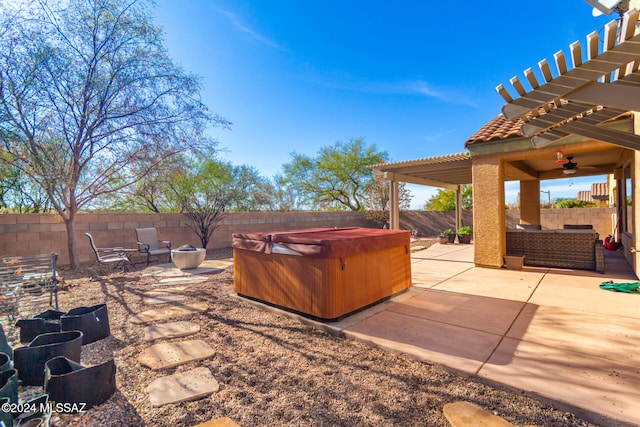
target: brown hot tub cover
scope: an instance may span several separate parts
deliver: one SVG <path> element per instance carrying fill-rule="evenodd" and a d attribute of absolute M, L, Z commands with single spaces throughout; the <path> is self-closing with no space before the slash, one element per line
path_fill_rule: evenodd
<path fill-rule="evenodd" d="M 305 256 L 321 258 L 340 258 L 370 252 L 375 252 L 390 248 L 409 244 L 410 235 L 409 231 L 360 228 L 311 228 L 313 229 L 266 232 L 233 233 L 233 248 L 255 251 L 271 254 L 275 246 L 284 247 Z"/>

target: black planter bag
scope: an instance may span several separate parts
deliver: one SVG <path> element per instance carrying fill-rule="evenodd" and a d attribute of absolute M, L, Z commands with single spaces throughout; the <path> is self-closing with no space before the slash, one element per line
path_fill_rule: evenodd
<path fill-rule="evenodd" d="M 42 334 L 35 338 L 28 346 L 14 349 L 14 365 L 18 372 L 23 385 L 33 385 L 42 386 L 44 382 L 44 368 L 45 364 L 48 360 L 58 356 L 63 356 L 80 363 L 82 340 L 82 332 L 78 331 L 70 331 L 54 333 Z"/>
<path fill-rule="evenodd" d="M 63 357 L 57 357 L 48 361 L 45 366 L 45 372 L 44 389 L 49 395 L 50 400 L 63 403 L 79 404 L 83 403 L 87 405 L 80 409 L 85 410 L 104 402 L 115 392 L 116 386 L 115 376 L 116 372 L 115 364 L 113 359 L 98 365 L 87 367 Z"/>
<path fill-rule="evenodd" d="M 25 403 L 24 407 L 35 410 L 18 414 L 14 418 L 14 425 L 19 426 L 24 426 L 28 425 L 31 427 L 49 426 L 49 421 L 51 414 L 50 407 L 47 405 L 48 401 L 48 394 L 44 394 Z M 44 412 L 41 410 L 44 409 Z"/>
<path fill-rule="evenodd" d="M 4 423 L 4 425 L 9 427 L 13 426 L 13 418 L 11 413 L 0 410 L 0 423 Z M 1 407 L 7 404 L 11 403 L 9 398 L 7 397 L 0 397 L 0 407 Z"/>
<path fill-rule="evenodd" d="M 110 332 L 108 313 L 106 304 L 100 304 L 89 307 L 79 307 L 73 309 L 60 317 L 62 331 L 71 331 L 76 330 L 81 331 L 84 335 L 82 345 L 90 343 L 100 340 L 109 336 Z"/>
<path fill-rule="evenodd" d="M 10 369 L 1 373 L 0 374 L 0 398 L 5 397 L 9 399 L 13 403 L 18 403 L 18 374 L 16 369 Z"/>
<path fill-rule="evenodd" d="M 12 365 L 10 357 L 6 353 L 0 352 L 0 373 L 11 369 Z"/>
<path fill-rule="evenodd" d="M 10 344 L 9 344 L 3 328 L 1 323 L 0 326 L 0 352 L 4 353 L 8 355 L 10 359 L 13 359 L 13 350 Z"/>
<path fill-rule="evenodd" d="M 30 319 L 21 319 L 16 322 L 16 326 L 20 328 L 20 342 L 23 343 L 31 342 L 38 335 L 45 333 L 60 332 L 60 317 L 66 313 L 54 310 L 49 310 L 34 316 Z"/>

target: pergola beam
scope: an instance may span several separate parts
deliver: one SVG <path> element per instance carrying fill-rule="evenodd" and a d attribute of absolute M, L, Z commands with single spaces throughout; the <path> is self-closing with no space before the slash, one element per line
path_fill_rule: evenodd
<path fill-rule="evenodd" d="M 640 87 L 626 84 L 612 84 L 594 82 L 570 93 L 565 97 L 571 101 L 584 102 L 597 105 L 630 111 L 640 111 Z"/>
<path fill-rule="evenodd" d="M 637 135 L 625 132 L 605 128 L 584 122 L 580 120 L 575 120 L 559 127 L 558 129 L 564 132 L 571 133 L 593 139 L 634 150 L 640 150 L 640 135 Z"/>
<path fill-rule="evenodd" d="M 382 176 L 386 180 L 393 180 L 415 184 L 422 185 L 445 188 L 455 190 L 459 187 L 457 186 L 459 185 L 430 179 L 422 178 L 406 175 L 390 172 L 383 172 Z"/>

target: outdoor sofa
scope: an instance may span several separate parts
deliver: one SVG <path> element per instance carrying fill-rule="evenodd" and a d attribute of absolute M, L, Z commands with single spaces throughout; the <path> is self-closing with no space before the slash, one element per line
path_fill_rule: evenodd
<path fill-rule="evenodd" d="M 511 229 L 506 231 L 506 255 L 515 256 L 524 256 L 524 265 L 562 268 L 591 270 L 604 273 L 604 251 L 603 244 L 595 230 L 584 227 L 570 226 L 566 229 L 548 230 L 522 229 Z"/>

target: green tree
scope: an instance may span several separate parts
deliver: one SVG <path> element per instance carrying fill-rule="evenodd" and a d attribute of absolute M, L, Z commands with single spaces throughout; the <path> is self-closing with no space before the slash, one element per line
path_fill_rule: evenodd
<path fill-rule="evenodd" d="M 448 189 L 439 189 L 436 194 L 427 201 L 425 205 L 425 210 L 430 211 L 440 211 L 455 210 L 456 196 L 456 191 Z M 473 202 L 472 185 L 467 184 L 462 187 L 462 210 L 469 210 L 473 209 Z"/>
<path fill-rule="evenodd" d="M 200 160 L 192 159 L 186 168 L 179 172 L 169 184 L 173 197 L 180 209 L 190 220 L 188 226 L 200 239 L 203 248 L 207 248 L 215 230 L 229 211 L 254 211 L 268 205 L 268 181 L 260 176 L 255 168 L 243 165 L 235 166 L 230 163 L 212 159 Z"/>
<path fill-rule="evenodd" d="M 46 192 L 40 187 L 24 173 L 19 169 L 7 162 L 0 161 L 0 212 L 28 213 L 43 213 L 50 212 L 52 207 Z"/>
<path fill-rule="evenodd" d="M 202 247 L 206 249 L 215 230 L 224 218 L 225 213 L 235 196 L 233 186 L 233 175 L 230 165 L 214 160 L 194 161 L 189 168 L 181 172 L 170 185 L 174 196 L 182 211 L 191 222 L 187 225 L 200 239 Z"/>
<path fill-rule="evenodd" d="M 590 201 L 583 200 L 569 199 L 565 199 L 557 202 L 554 206 L 556 208 L 594 208 L 599 206 L 595 203 Z"/>
<path fill-rule="evenodd" d="M 315 158 L 296 153 L 291 153 L 291 161 L 283 166 L 283 172 L 281 182 L 284 190 L 296 195 L 298 206 L 317 207 L 324 209 L 349 210 L 359 211 L 364 209 L 367 187 L 373 180 L 373 175 L 370 166 L 386 160 L 388 156 L 386 152 L 377 152 L 375 145 L 367 146 L 363 139 L 359 138 L 321 148 Z"/>
<path fill-rule="evenodd" d="M 156 213 L 167 212 L 179 212 L 180 204 L 176 199 L 171 184 L 176 180 L 185 175 L 190 167 L 189 162 L 189 156 L 182 154 L 177 154 L 161 162 L 138 181 L 120 191 L 107 194 L 100 198 L 95 204 L 96 210 L 118 212 L 152 212 Z"/>
<path fill-rule="evenodd" d="M 50 201 L 66 225 L 71 268 L 79 266 L 75 224 L 76 214 L 103 195 L 121 190 L 140 180 L 162 161 L 188 149 L 210 149 L 214 144 L 203 135 L 208 124 L 227 126 L 229 122 L 209 112 L 199 99 L 200 79 L 174 64 L 163 45 L 162 32 L 152 21 L 148 2 L 144 0 L 41 0 L 18 9 L 12 1 L 0 4 L 0 144 L 12 164 L 45 190 Z"/>
<path fill-rule="evenodd" d="M 272 183 L 266 178 L 261 176 L 256 167 L 245 165 L 231 166 L 231 171 L 233 178 L 233 186 L 236 197 L 231 199 L 230 210 L 237 211 L 251 211 L 274 210 L 275 205 L 273 195 L 275 189 Z"/>

